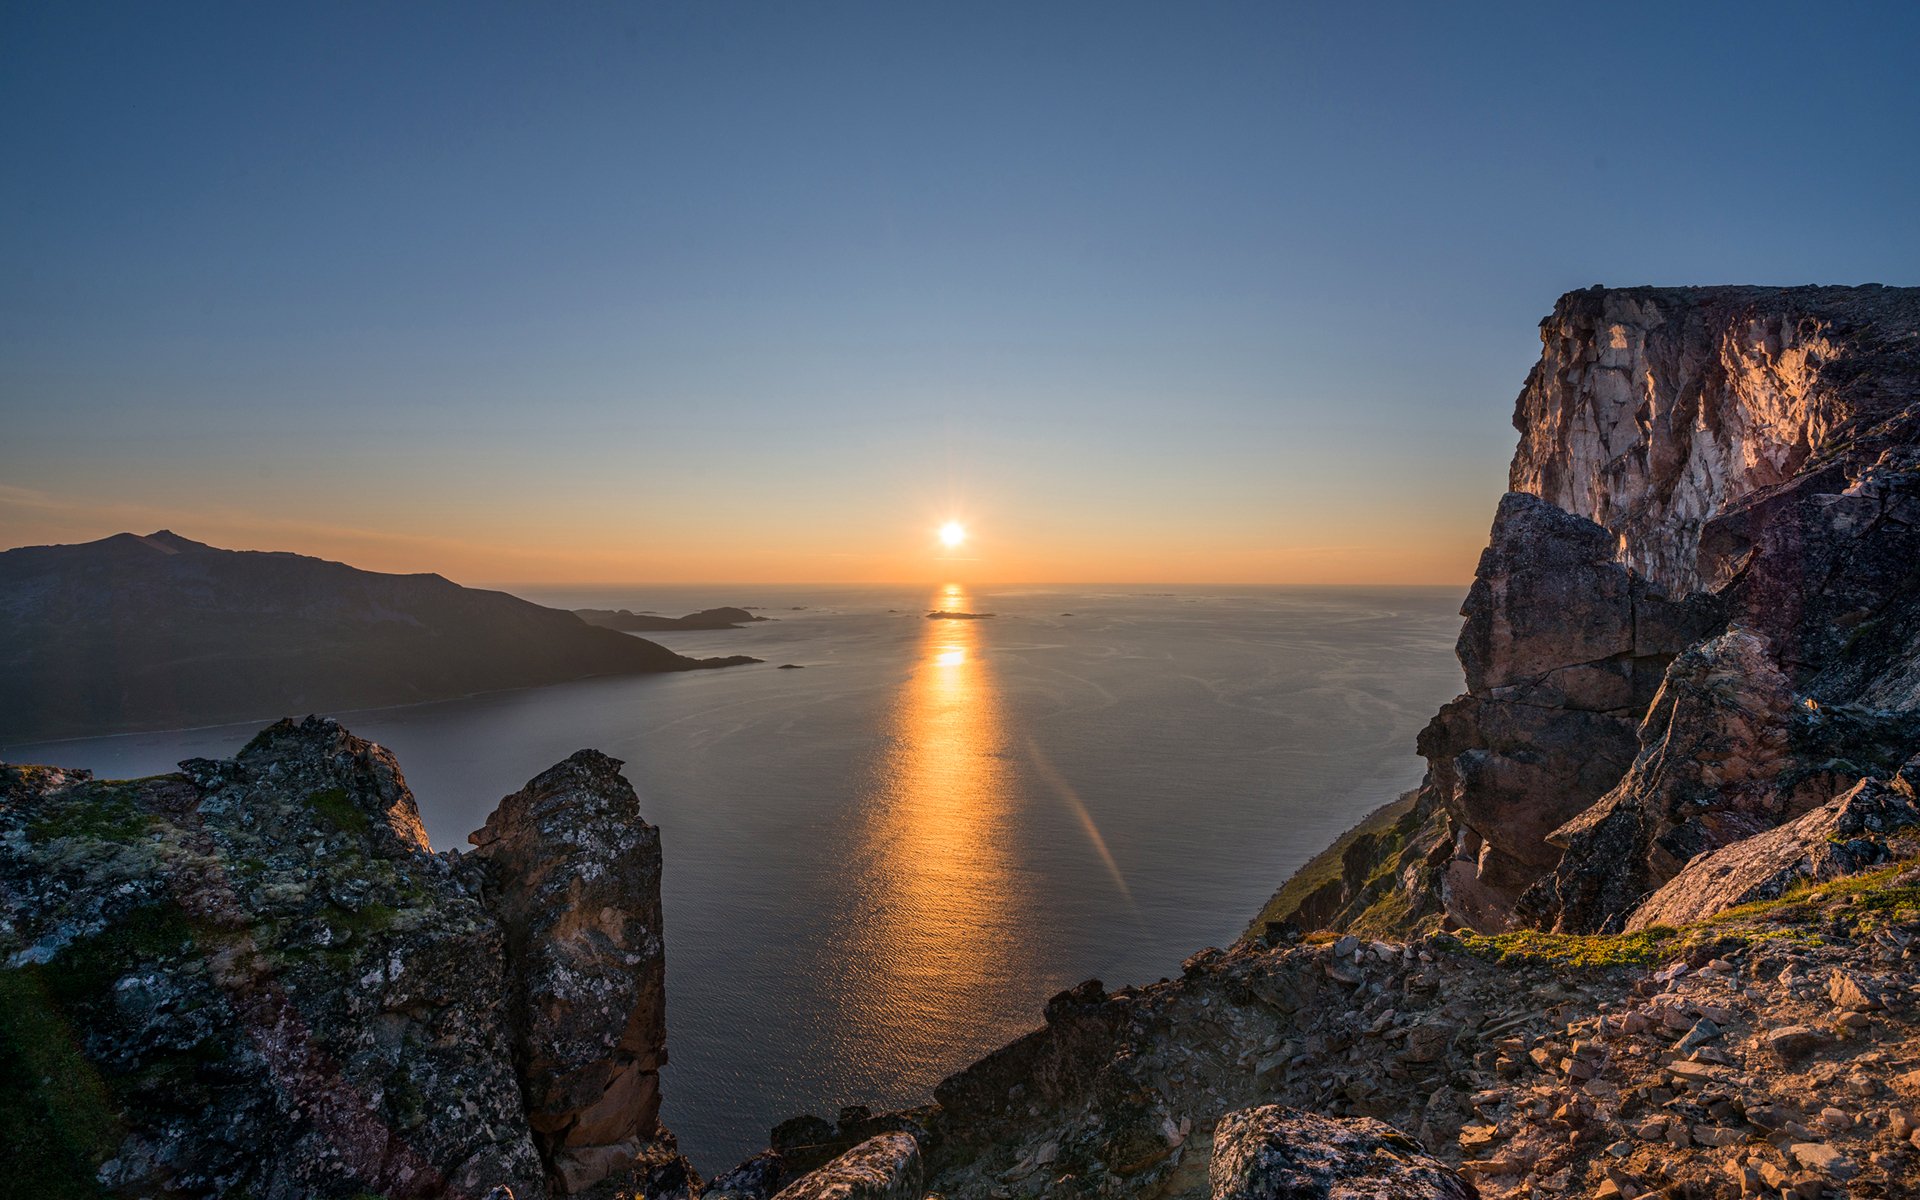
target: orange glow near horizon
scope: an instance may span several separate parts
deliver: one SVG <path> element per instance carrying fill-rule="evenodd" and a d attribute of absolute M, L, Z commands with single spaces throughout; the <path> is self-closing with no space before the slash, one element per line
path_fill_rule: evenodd
<path fill-rule="evenodd" d="M 1293 520 L 1247 512 L 1215 520 L 1127 519 L 1069 509 L 977 514 L 996 532 L 986 545 L 971 521 L 902 521 L 900 513 L 873 505 L 816 513 L 717 503 L 681 518 L 601 506 L 570 508 L 552 501 L 502 511 L 459 506 L 417 513 L 412 530 L 390 528 L 391 513 L 341 513 L 337 523 L 205 507 L 70 501 L 30 489 L 0 485 L 0 547 L 91 541 L 124 531 L 143 535 L 165 527 L 180 535 L 230 549 L 290 551 L 386 573 L 436 573 L 466 585 L 504 588 L 665 584 L 923 582 L 961 572 L 970 584 L 1465 584 L 1485 541 L 1485 519 L 1466 521 L 1440 511 L 1343 511 Z"/>

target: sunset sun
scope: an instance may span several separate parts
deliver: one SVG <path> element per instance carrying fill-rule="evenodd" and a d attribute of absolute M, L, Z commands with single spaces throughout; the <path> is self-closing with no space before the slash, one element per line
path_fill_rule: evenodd
<path fill-rule="evenodd" d="M 956 548 L 966 541 L 967 532 L 964 526 L 957 521 L 948 521 L 939 530 L 940 541 L 949 548 Z"/>

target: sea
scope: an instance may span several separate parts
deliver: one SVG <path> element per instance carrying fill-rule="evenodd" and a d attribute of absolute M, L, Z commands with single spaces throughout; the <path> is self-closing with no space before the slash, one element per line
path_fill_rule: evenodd
<path fill-rule="evenodd" d="M 578 748 L 595 747 L 619 759 L 663 837 L 668 1048 L 663 1118 L 700 1170 L 711 1175 L 765 1146 L 771 1125 L 805 1111 L 833 1118 L 843 1104 L 892 1109 L 926 1102 L 938 1080 L 1039 1024 L 1047 997 L 1090 977 L 1114 987 L 1177 975 L 1184 956 L 1234 940 L 1286 876 L 1366 814 L 1418 782 L 1415 733 L 1463 681 L 1452 652 L 1461 588 L 998 588 L 949 585 L 848 588 L 770 586 L 513 589 L 538 603 L 679 614 L 722 605 L 750 607 L 767 619 L 735 630 L 645 634 L 690 656 L 755 655 L 762 665 L 658 676 L 608 678 L 332 716 L 397 754 L 435 848 L 461 847 L 503 795 Z M 232 726 L 0 746 L 0 758 L 91 768 L 105 778 L 157 774 L 185 757 L 234 754 L 264 721 Z"/>

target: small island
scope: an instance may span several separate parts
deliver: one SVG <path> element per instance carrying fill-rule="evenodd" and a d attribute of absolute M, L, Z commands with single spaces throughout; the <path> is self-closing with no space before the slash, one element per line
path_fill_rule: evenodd
<path fill-rule="evenodd" d="M 995 617 L 995 613 L 976 613 L 952 611 L 930 611 L 927 615 L 927 619 L 966 620 L 975 620 Z"/>
<path fill-rule="evenodd" d="M 718 630 L 739 628 L 748 623 L 770 620 L 746 609 L 735 607 L 720 607 L 700 611 L 679 617 L 669 617 L 648 613 L 634 613 L 629 610 L 581 609 L 572 610 L 579 618 L 589 624 L 629 632 L 654 632 L 680 630 Z"/>

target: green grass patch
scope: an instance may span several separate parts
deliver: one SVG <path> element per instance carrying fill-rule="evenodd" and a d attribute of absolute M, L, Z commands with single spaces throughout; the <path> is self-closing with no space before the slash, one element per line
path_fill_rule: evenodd
<path fill-rule="evenodd" d="M 1407 930 L 1411 917 L 1411 903 L 1408 894 L 1402 888 L 1390 886 L 1357 917 L 1349 924 L 1349 932 L 1362 936 L 1385 937 Z"/>
<path fill-rule="evenodd" d="M 139 805 L 131 788 L 120 786 L 83 786 L 74 790 L 57 809 L 40 814 L 28 827 L 29 836 L 36 839 L 72 838 L 126 843 L 142 838 L 152 829 L 153 817 Z"/>
<path fill-rule="evenodd" d="M 1868 927 L 1885 922 L 1907 922 L 1920 918 L 1920 883 L 1893 884 L 1893 880 L 1918 864 L 1913 859 L 1842 878 L 1818 883 L 1801 880 L 1776 899 L 1751 902 L 1709 917 L 1706 923 L 1723 925 L 1754 921 L 1790 922 L 1812 919 L 1821 908 L 1843 906 L 1861 916 Z"/>
<path fill-rule="evenodd" d="M 356 835 L 364 835 L 370 830 L 371 819 L 349 796 L 343 788 L 335 787 L 319 790 L 309 795 L 308 803 L 323 820 L 340 832 Z"/>
<path fill-rule="evenodd" d="M 104 1195 L 96 1180 L 98 1166 L 112 1156 L 120 1141 L 119 1122 L 108 1092 L 95 1069 L 79 1051 L 69 1029 L 45 989 L 39 968 L 0 970 L 0 1096 L 0 1162 L 4 1162 L 6 1194 L 61 1199 Z"/>
<path fill-rule="evenodd" d="M 1671 927 L 1656 926 L 1646 930 L 1614 935 L 1574 935 L 1525 930 L 1498 935 L 1456 934 L 1452 936 L 1463 952 L 1498 965 L 1533 963 L 1577 967 L 1607 967 L 1644 966 L 1672 956 L 1679 931 Z"/>

